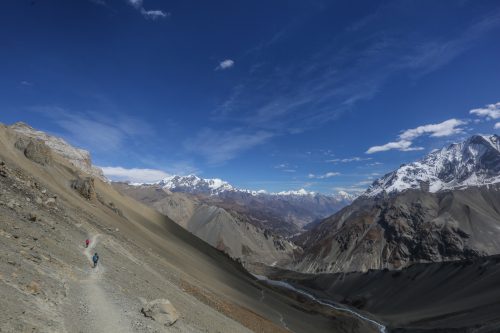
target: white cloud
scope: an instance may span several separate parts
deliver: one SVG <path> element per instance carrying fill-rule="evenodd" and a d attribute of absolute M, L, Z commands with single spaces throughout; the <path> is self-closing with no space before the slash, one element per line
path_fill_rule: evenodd
<path fill-rule="evenodd" d="M 160 10 L 149 10 L 141 9 L 141 13 L 147 18 L 155 20 L 157 19 L 169 17 L 170 15 L 171 14 Z"/>
<path fill-rule="evenodd" d="M 470 114 L 473 114 L 480 117 L 485 117 L 489 120 L 494 119 L 499 119 L 500 117 L 500 102 L 498 102 L 498 103 L 486 105 L 487 106 L 483 108 L 479 108 L 470 110 Z"/>
<path fill-rule="evenodd" d="M 500 122 L 498 122 L 494 125 L 494 129 L 500 129 Z"/>
<path fill-rule="evenodd" d="M 425 134 L 427 134 L 433 137 L 438 137 L 449 136 L 463 132 L 459 126 L 466 124 L 465 122 L 457 119 L 452 118 L 441 123 L 435 124 L 431 124 L 420 126 L 416 128 L 407 130 L 400 135 L 400 139 L 405 140 L 412 140 Z"/>
<path fill-rule="evenodd" d="M 130 4 L 136 8 L 138 8 L 138 9 L 142 8 L 143 4 L 143 0 L 127 0 Z"/>
<path fill-rule="evenodd" d="M 420 149 L 422 148 L 416 147 L 415 148 L 411 147 L 412 143 L 411 141 L 401 140 L 400 141 L 392 142 L 379 146 L 374 146 L 370 148 L 365 153 L 369 154 L 386 151 L 395 149 L 397 150 L 406 151 Z"/>
<path fill-rule="evenodd" d="M 327 162 L 338 163 L 344 163 L 355 162 L 371 160 L 373 158 L 350 157 L 352 158 L 339 158 L 328 160 L 327 161 Z"/>
<path fill-rule="evenodd" d="M 221 61 L 217 67 L 216 66 L 216 70 L 223 70 L 228 69 L 234 66 L 234 61 L 230 59 L 226 59 L 222 61 Z"/>
<path fill-rule="evenodd" d="M 466 121 L 464 121 L 453 118 L 437 124 L 429 124 L 406 130 L 399 135 L 399 140 L 382 145 L 369 148 L 365 153 L 369 154 L 391 150 L 409 151 L 422 150 L 422 147 L 412 147 L 413 140 L 424 135 L 428 135 L 431 137 L 444 137 L 458 134 L 463 132 L 463 129 L 459 126 L 465 125 Z"/>
<path fill-rule="evenodd" d="M 264 130 L 250 131 L 237 128 L 226 131 L 217 131 L 210 129 L 205 129 L 198 133 L 196 137 L 189 139 L 185 142 L 185 147 L 189 150 L 199 154 L 205 158 L 210 164 L 220 164 L 236 157 L 241 152 L 252 148 L 265 142 L 275 135 Z"/>
<path fill-rule="evenodd" d="M 128 169 L 121 167 L 100 167 L 103 171 L 106 177 L 112 180 L 117 181 L 128 181 L 134 183 L 150 183 L 158 181 L 169 176 L 169 174 L 161 170 L 151 169 L 146 169 L 134 168 Z"/>
<path fill-rule="evenodd" d="M 308 178 L 315 179 L 325 179 L 340 175 L 340 173 L 338 172 L 328 172 L 326 173 L 321 175 L 317 175 L 310 173 L 308 176 Z"/>
<path fill-rule="evenodd" d="M 170 16 L 170 13 L 162 11 L 163 10 L 146 10 L 143 5 L 143 0 L 127 0 L 127 2 L 140 12 L 145 18 L 154 20 L 164 18 Z"/>

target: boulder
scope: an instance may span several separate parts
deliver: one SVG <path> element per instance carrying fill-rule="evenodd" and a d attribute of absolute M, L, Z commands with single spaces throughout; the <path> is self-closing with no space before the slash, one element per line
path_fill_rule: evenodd
<path fill-rule="evenodd" d="M 170 326 L 174 324 L 178 319 L 179 315 L 177 311 L 172 304 L 168 300 L 164 299 L 158 299 L 153 301 L 146 303 L 143 307 L 141 311 L 145 316 L 154 320 L 166 326 Z"/>
<path fill-rule="evenodd" d="M 31 140 L 24 150 L 24 155 L 29 159 L 38 164 L 43 165 L 47 165 L 51 164 L 52 156 L 50 148 L 46 146 L 44 142 L 40 141 L 35 141 Z"/>
<path fill-rule="evenodd" d="M 85 177 L 83 178 L 78 178 L 72 181 L 71 186 L 76 191 L 85 198 L 89 200 L 93 200 L 96 199 L 96 195 L 94 182 L 94 178 L 90 177 Z"/>
<path fill-rule="evenodd" d="M 29 212 L 28 219 L 28 220 L 32 222 L 36 222 L 37 220 L 37 215 L 35 213 L 31 212 L 30 214 Z"/>
<path fill-rule="evenodd" d="M 55 206 L 56 204 L 56 199 L 54 198 L 51 198 L 47 199 L 44 203 L 44 205 L 48 207 Z"/>

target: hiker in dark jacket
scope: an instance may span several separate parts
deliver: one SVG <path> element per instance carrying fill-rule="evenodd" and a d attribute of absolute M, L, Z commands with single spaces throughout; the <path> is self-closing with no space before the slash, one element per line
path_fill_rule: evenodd
<path fill-rule="evenodd" d="M 93 265 L 94 269 L 97 265 L 99 258 L 98 254 L 96 252 L 92 258 L 92 259 L 94 266 Z"/>

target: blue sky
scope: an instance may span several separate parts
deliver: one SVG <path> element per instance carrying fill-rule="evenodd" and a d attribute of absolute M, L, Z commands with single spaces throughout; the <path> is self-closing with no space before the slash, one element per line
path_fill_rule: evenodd
<path fill-rule="evenodd" d="M 498 1 L 250 1 L 60 0 L 9 0 L 0 5 L 1 76 L 0 121 L 8 124 L 22 120 L 35 127 L 63 137 L 73 144 L 91 151 L 95 164 L 102 166 L 115 177 L 149 181 L 167 174 L 197 174 L 204 177 L 220 177 L 242 188 L 276 191 L 304 188 L 325 193 L 362 190 L 375 178 L 438 147 L 476 133 L 500 133 L 500 8 Z"/>

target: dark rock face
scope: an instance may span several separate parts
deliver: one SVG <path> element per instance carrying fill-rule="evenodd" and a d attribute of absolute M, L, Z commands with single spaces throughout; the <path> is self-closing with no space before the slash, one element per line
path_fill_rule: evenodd
<path fill-rule="evenodd" d="M 352 205 L 320 223 L 314 228 L 296 238 L 296 242 L 304 248 L 304 254 L 293 268 L 301 271 L 313 273 L 324 272 L 336 272 L 365 271 L 369 269 L 399 269 L 417 262 L 436 262 L 465 259 L 500 253 L 500 186 L 490 186 L 457 191 L 446 191 L 435 194 L 416 190 L 407 191 L 391 197 L 372 199 L 360 198 Z"/>
<path fill-rule="evenodd" d="M 43 165 L 47 165 L 51 164 L 52 160 L 52 154 L 50 148 L 41 141 L 35 141 L 31 140 L 29 142 L 24 150 L 24 155 L 29 159 L 38 164 Z"/>
<path fill-rule="evenodd" d="M 94 182 L 94 178 L 90 177 L 86 177 L 82 178 L 79 178 L 72 181 L 71 186 L 74 190 L 75 190 L 81 195 L 88 200 L 92 200 L 96 199 L 96 195 Z"/>

